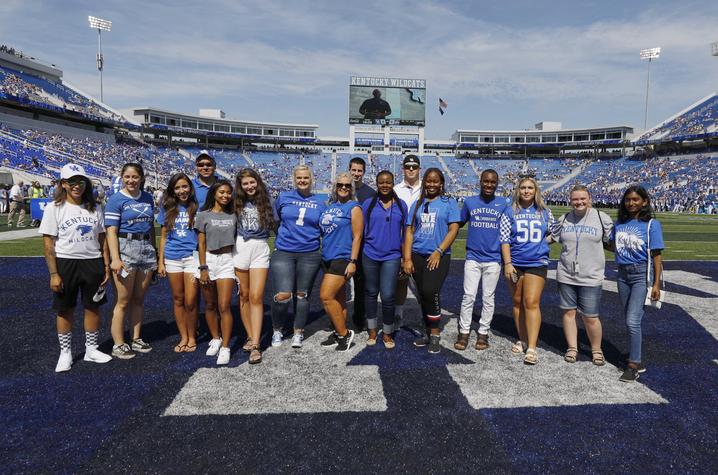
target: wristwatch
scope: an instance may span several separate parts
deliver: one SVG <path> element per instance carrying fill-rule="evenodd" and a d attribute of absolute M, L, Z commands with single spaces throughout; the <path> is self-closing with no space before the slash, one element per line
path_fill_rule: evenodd
<path fill-rule="evenodd" d="M 204 270 L 208 270 L 208 266 L 206 265 L 202 265 L 198 266 L 198 268 L 200 271 Z"/>
<path fill-rule="evenodd" d="M 354 264 L 358 263 L 357 262 L 357 259 L 351 259 L 350 258 L 349 263 Z"/>

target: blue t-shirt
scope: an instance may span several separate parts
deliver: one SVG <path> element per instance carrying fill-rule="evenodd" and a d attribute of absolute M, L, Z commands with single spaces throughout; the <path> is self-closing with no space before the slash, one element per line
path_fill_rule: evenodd
<path fill-rule="evenodd" d="M 336 259 L 350 259 L 353 240 L 351 217 L 353 208 L 359 207 L 358 202 L 349 200 L 345 203 L 336 202 L 328 204 L 325 210 L 321 213 L 320 224 L 323 238 L 322 245 L 322 256 L 323 260 L 328 261 Z"/>
<path fill-rule="evenodd" d="M 279 226 L 275 243 L 275 248 L 286 252 L 311 252 L 319 249 L 321 232 L 319 224 L 320 217 L 326 206 L 320 197 L 314 194 L 304 197 L 296 190 L 281 192 L 275 203 L 275 210 L 279 220 Z"/>
<path fill-rule="evenodd" d="M 172 230 L 167 232 L 164 250 L 165 259 L 178 260 L 192 255 L 197 248 L 197 237 L 196 233 L 189 225 L 189 215 L 185 206 L 179 205 L 178 210 Z M 165 226 L 165 210 L 161 207 L 156 221 L 162 226 Z"/>
<path fill-rule="evenodd" d="M 460 213 L 456 199 L 443 196 L 437 198 L 430 202 L 426 201 L 422 202 L 418 211 L 414 225 L 414 231 L 412 251 L 422 255 L 429 255 L 437 249 L 448 233 L 449 224 L 461 222 Z M 414 210 L 419 201 L 413 204 L 407 216 L 406 224 L 408 226 L 412 225 L 412 221 Z M 445 250 L 445 254 L 450 255 L 451 248 Z"/>
<path fill-rule="evenodd" d="M 237 229 L 237 236 L 241 236 L 245 242 L 251 239 L 268 239 L 270 234 L 270 229 L 262 228 L 257 207 L 252 202 L 248 201 L 243 207 L 241 215 L 238 216 Z"/>
<path fill-rule="evenodd" d="M 211 185 L 206 185 L 199 180 L 199 177 L 195 177 L 192 181 L 194 189 L 196 199 L 200 208 L 197 209 L 201 210 L 205 203 L 209 189 Z M 220 177 L 214 176 L 215 181 L 219 180 Z"/>
<path fill-rule="evenodd" d="M 373 199 L 369 199 L 361 203 L 364 215 L 364 229 L 363 252 L 369 258 L 375 261 L 386 261 L 401 258 L 403 235 L 403 229 L 408 213 L 406 204 L 401 200 L 394 200 L 390 208 L 386 210 L 378 199 L 372 211 L 371 216 L 368 216 L 368 211 Z"/>
<path fill-rule="evenodd" d="M 648 262 L 648 222 L 632 219 L 624 223 L 615 222 L 611 238 L 615 243 L 615 262 L 620 265 L 646 263 Z M 660 250 L 664 249 L 664 244 L 661 224 L 658 220 L 654 219 L 650 221 L 650 250 Z"/>
<path fill-rule="evenodd" d="M 520 208 L 516 212 L 512 206 L 508 206 L 501 218 L 500 225 L 500 244 L 510 244 L 511 258 L 514 266 L 523 267 L 539 267 L 548 265 L 549 249 L 549 244 L 546 240 L 554 223 L 554 219 L 551 210 L 547 208 L 539 213 L 534 205 L 527 208 Z"/>
<path fill-rule="evenodd" d="M 466 199 L 461 210 L 461 221 L 468 223 L 468 233 L 466 245 L 466 259 L 482 263 L 494 262 L 501 263 L 501 255 L 499 237 L 499 231 L 500 217 L 511 204 L 511 200 L 507 198 L 494 196 L 492 200 L 486 201 L 479 194 Z"/>
<path fill-rule="evenodd" d="M 134 199 L 121 191 L 111 196 L 105 208 L 105 223 L 106 227 L 114 226 L 119 228 L 117 232 L 128 233 L 149 233 L 154 225 L 154 204 L 152 196 L 149 192 L 142 191 L 138 199 Z"/>

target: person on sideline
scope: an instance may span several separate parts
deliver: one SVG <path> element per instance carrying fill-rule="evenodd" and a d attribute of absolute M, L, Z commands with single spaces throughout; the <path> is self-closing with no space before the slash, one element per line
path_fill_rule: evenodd
<path fill-rule="evenodd" d="M 468 347 L 475 300 L 479 285 L 482 285 L 482 308 L 475 348 L 480 351 L 489 348 L 489 330 L 493 318 L 495 305 L 495 289 L 501 274 L 501 253 L 499 239 L 499 228 L 500 218 L 511 203 L 510 198 L 496 197 L 495 193 L 499 182 L 498 173 L 492 169 L 482 171 L 480 178 L 480 194 L 469 197 L 465 200 L 461 210 L 462 226 L 468 223 L 463 285 L 464 289 L 459 320 L 459 333 L 453 348 L 463 350 Z"/>
<path fill-rule="evenodd" d="M 184 173 L 180 172 L 172 175 L 165 191 L 157 220 L 161 227 L 158 262 L 158 272 L 161 277 L 168 277 L 173 299 L 173 312 L 180 336 L 180 340 L 174 347 L 174 352 L 195 352 L 196 345 L 198 284 L 195 275 L 198 265 L 196 251 L 198 243 L 194 227 L 194 221 L 198 210 L 191 179 Z"/>
<path fill-rule="evenodd" d="M 198 277 L 200 285 L 207 290 L 204 293 L 207 304 L 206 318 L 208 327 L 212 337 L 206 355 L 211 356 L 217 355 L 217 365 L 228 364 L 231 355 L 229 346 L 233 324 L 233 317 L 231 311 L 231 300 L 235 281 L 234 266 L 232 257 L 236 233 L 236 217 L 234 213 L 232 184 L 227 180 L 217 180 L 209 189 L 204 205 L 195 218 L 194 227 L 198 234 Z M 220 317 L 219 322 L 215 313 L 208 310 L 217 308 Z"/>
<path fill-rule="evenodd" d="M 445 196 L 445 179 L 443 174 L 438 168 L 429 168 L 424 175 L 422 182 L 422 192 L 420 197 L 410 210 L 406 222 L 406 235 L 403 247 L 403 268 L 405 273 L 414 277 L 418 293 L 417 297 L 420 301 L 426 334 L 414 341 L 416 347 L 428 346 L 429 353 L 435 354 L 440 352 L 440 325 L 441 313 L 440 292 L 449 271 L 450 263 L 451 247 L 458 234 L 461 219 L 456 199 Z"/>
<path fill-rule="evenodd" d="M 394 338 L 395 295 L 401 264 L 402 243 L 404 236 L 404 225 L 408 211 L 406 205 L 394 192 L 394 175 L 385 169 L 378 174 L 376 180 L 378 196 L 366 201 L 362 205 L 364 216 L 364 226 L 363 267 L 365 273 L 366 291 L 365 295 L 366 301 L 368 334 L 367 345 L 371 346 L 376 344 L 378 323 L 377 314 L 377 296 L 381 294 L 383 328 L 382 341 L 387 349 L 393 349 L 395 345 Z"/>
<path fill-rule="evenodd" d="M 153 348 L 141 338 L 141 328 L 144 311 L 144 296 L 157 266 L 157 250 L 155 245 L 154 213 L 152 196 L 143 190 L 145 175 L 142 165 L 135 163 L 126 163 L 123 167 L 121 173 L 124 188 L 111 196 L 105 209 L 105 224 L 107 228 L 107 240 L 111 257 L 111 267 L 116 288 L 116 301 L 113 311 L 111 330 L 114 343 L 112 355 L 121 359 L 134 358 L 135 352 L 148 353 Z M 131 345 L 125 344 L 124 333 L 125 314 L 129 312 L 130 329 L 132 336 Z"/>
<path fill-rule="evenodd" d="M 260 345 L 263 320 L 263 301 L 270 261 L 270 250 L 267 242 L 271 231 L 276 230 L 276 222 L 269 192 L 261 176 L 254 169 L 244 168 L 236 177 L 235 211 L 237 216 L 237 234 L 233 258 L 235 274 L 239 283 L 239 298 L 240 314 L 248 338 L 242 350 L 250 353 L 249 364 L 257 364 L 263 360 Z"/>
<path fill-rule="evenodd" d="M 8 219 L 7 223 L 9 228 L 13 226 L 13 219 L 16 214 L 19 214 L 16 225 L 18 228 L 25 227 L 25 217 L 26 213 L 25 209 L 24 182 L 20 181 L 12 186 L 9 193 L 10 201 Z"/>
<path fill-rule="evenodd" d="M 519 338 L 510 350 L 517 355 L 525 352 L 524 364 L 537 365 L 538 357 L 536 350 L 541 323 L 540 301 L 547 277 L 550 233 L 554 220 L 551 210 L 545 205 L 537 182 L 534 178 L 526 177 L 520 179 L 513 193 L 512 204 L 501 217 L 500 226 L 500 235 L 501 249 L 504 265 L 504 275 L 508 280 L 513 302 L 513 315 Z"/>
<path fill-rule="evenodd" d="M 641 325 L 646 297 L 650 291 L 650 300 L 657 301 L 660 297 L 663 267 L 661 252 L 664 248 L 664 243 L 661 223 L 655 219 L 648 192 L 642 186 L 632 185 L 624 193 L 619 206 L 618 215 L 611 238 L 618 270 L 618 291 L 630 338 L 630 350 L 627 367 L 619 379 L 624 382 L 634 382 L 645 369 L 642 360 L 641 348 L 642 344 L 642 332 Z"/>
<path fill-rule="evenodd" d="M 346 328 L 346 298 L 345 293 L 346 283 L 355 273 L 360 252 L 363 229 L 363 217 L 360 205 L 355 199 L 354 183 L 349 173 L 338 174 L 327 205 L 320 218 L 320 224 L 323 238 L 322 253 L 322 265 L 324 276 L 320 290 L 320 297 L 326 312 L 330 316 L 334 331 L 322 346 L 335 346 L 336 351 L 348 351 L 351 347 L 355 332 Z"/>
<path fill-rule="evenodd" d="M 279 224 L 274 252 L 271 257 L 270 265 L 274 294 L 272 309 L 273 332 L 272 345 L 276 347 L 282 345 L 283 329 L 287 322 L 289 308 L 294 298 L 296 302 L 295 309 L 294 331 L 292 341 L 292 348 L 301 348 L 304 338 L 303 334 L 309 311 L 309 299 L 321 261 L 320 244 L 321 233 L 320 224 L 320 217 L 326 207 L 325 202 L 312 191 L 314 179 L 311 169 L 305 165 L 298 165 L 293 172 L 295 190 L 280 193 L 275 203 L 275 208 Z"/>
<path fill-rule="evenodd" d="M 91 183 L 82 166 L 74 164 L 67 164 L 62 167 L 60 185 L 56 188 L 53 201 L 47 204 L 38 232 L 43 235 L 45 257 L 50 277 L 50 288 L 53 293 L 53 308 L 57 311 L 56 326 L 60 348 L 60 354 L 55 371 L 62 372 L 70 370 L 73 362 L 72 353 L 72 324 L 77 298 L 80 292 L 84 310 L 85 348 L 84 362 L 107 363 L 113 358 L 98 349 L 101 320 L 98 308 L 106 302 L 105 288 L 110 278 L 109 254 L 105 239 L 104 219 L 93 198 Z"/>

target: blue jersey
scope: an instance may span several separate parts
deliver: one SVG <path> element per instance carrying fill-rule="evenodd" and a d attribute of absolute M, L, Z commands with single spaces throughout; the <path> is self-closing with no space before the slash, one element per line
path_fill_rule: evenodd
<path fill-rule="evenodd" d="M 322 256 L 323 260 L 328 261 L 336 259 L 350 259 L 352 247 L 353 239 L 351 218 L 352 210 L 360 205 L 355 201 L 348 201 L 342 204 L 337 202 L 329 204 L 325 210 L 321 213 L 320 224 L 323 238 L 322 245 Z"/>
<path fill-rule="evenodd" d="M 399 199 L 394 201 L 388 210 L 383 207 L 378 199 L 369 217 L 368 211 L 373 199 L 369 199 L 361 203 L 364 215 L 364 234 L 363 251 L 366 256 L 375 261 L 384 261 L 401 258 L 403 235 L 403 229 L 408 211 L 405 202 Z"/>
<path fill-rule="evenodd" d="M 482 263 L 495 262 L 501 262 L 501 257 L 499 237 L 499 230 L 500 218 L 511 204 L 511 199 L 502 197 L 495 197 L 487 202 L 479 195 L 467 198 L 464 202 L 461 212 L 461 221 L 468 224 L 466 248 L 466 259 Z"/>
<path fill-rule="evenodd" d="M 416 221 L 412 223 L 415 208 L 419 202 L 413 204 L 407 216 L 406 222 L 407 226 L 414 225 L 414 231 L 412 251 L 422 255 L 429 255 L 437 249 L 448 233 L 449 224 L 461 222 L 460 212 L 456 200 L 452 198 L 441 196 L 430 202 L 426 201 L 422 202 L 416 216 Z M 451 247 L 443 253 L 450 255 Z"/>
<path fill-rule="evenodd" d="M 525 208 L 520 208 L 516 212 L 512 206 L 508 206 L 500 221 L 500 244 L 510 244 L 511 259 L 514 266 L 523 267 L 539 267 L 548 265 L 549 249 L 549 244 L 546 239 L 554 223 L 552 212 L 547 208 L 542 212 L 538 212 L 535 205 Z"/>
<path fill-rule="evenodd" d="M 117 232 L 130 233 L 149 233 L 154 225 L 154 204 L 152 196 L 149 192 L 142 191 L 138 199 L 132 198 L 121 191 L 111 196 L 105 208 L 105 223 L 106 227 L 114 226 L 119 228 Z"/>
<path fill-rule="evenodd" d="M 178 260 L 192 255 L 197 248 L 198 241 L 196 233 L 189 225 L 189 215 L 185 206 L 179 205 L 178 210 L 172 230 L 166 233 L 166 240 L 164 250 L 165 259 Z M 159 214 L 156 221 L 162 226 L 166 226 L 165 212 L 164 208 L 160 207 Z"/>
<path fill-rule="evenodd" d="M 314 194 L 305 197 L 296 190 L 281 192 L 275 204 L 275 210 L 279 220 L 279 226 L 275 243 L 276 249 L 288 252 L 310 252 L 319 249 L 321 232 L 319 225 L 320 217 L 326 206 L 320 197 Z"/>
<path fill-rule="evenodd" d="M 611 238 L 615 243 L 615 259 L 616 263 L 622 265 L 631 264 L 648 263 L 648 222 L 632 219 L 624 223 L 615 223 Z M 650 222 L 650 250 L 660 250 L 664 249 L 664 244 L 661 223 L 657 220 L 653 218 Z"/>

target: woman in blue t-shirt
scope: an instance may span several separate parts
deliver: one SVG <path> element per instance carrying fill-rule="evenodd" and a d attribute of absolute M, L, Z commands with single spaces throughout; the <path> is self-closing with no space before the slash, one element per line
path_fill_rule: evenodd
<path fill-rule="evenodd" d="M 312 189 L 314 178 L 309 166 L 301 165 L 294 168 L 293 175 L 295 190 L 280 193 L 274 204 L 279 224 L 274 252 L 271 257 L 270 265 L 274 294 L 272 309 L 273 330 L 272 345 L 276 347 L 282 344 L 284 324 L 286 324 L 289 307 L 296 298 L 294 329 L 292 347 L 301 348 L 304 337 L 303 333 L 309 311 L 309 300 L 314 282 L 321 262 L 320 244 L 321 232 L 319 224 L 321 214 L 326 206 L 322 198 L 313 193 Z"/>
<path fill-rule="evenodd" d="M 404 225 L 408 211 L 405 202 L 398 198 L 394 190 L 394 175 L 385 169 L 377 175 L 376 180 L 378 195 L 363 202 L 362 206 L 365 226 L 362 265 L 365 281 L 365 303 L 368 332 L 367 346 L 376 344 L 378 332 L 377 297 L 381 294 L 382 315 L 383 325 L 382 340 L 387 350 L 396 347 L 393 338 L 394 330 L 395 296 L 401 264 L 401 256 L 404 233 Z"/>
<path fill-rule="evenodd" d="M 196 252 L 197 246 L 197 236 L 193 228 L 198 207 L 191 179 L 183 172 L 172 175 L 166 189 L 157 220 L 161 227 L 158 262 L 158 272 L 161 277 L 168 276 L 173 298 L 173 312 L 180 336 L 180 340 L 174 347 L 174 352 L 192 352 L 196 350 L 197 305 L 198 293 L 198 285 L 195 276 L 198 265 Z"/>
<path fill-rule="evenodd" d="M 519 338 L 510 350 L 517 355 L 525 352 L 524 363 L 534 365 L 539 361 L 536 350 L 541 322 L 540 301 L 547 277 L 550 234 L 554 221 L 551 211 L 544 203 L 538 183 L 532 178 L 521 178 L 513 192 L 512 204 L 501 217 L 499 235 L 505 276 L 509 282 L 513 303 L 513 315 Z"/>
<path fill-rule="evenodd" d="M 425 173 L 422 180 L 421 196 L 408 213 L 406 224 L 406 235 L 403 247 L 403 269 L 406 274 L 413 275 L 416 284 L 427 334 L 414 341 L 414 346 L 421 347 L 428 346 L 429 353 L 435 354 L 440 352 L 440 330 L 439 325 L 441 316 L 440 291 L 448 274 L 450 263 L 451 246 L 457 236 L 461 219 L 456 199 L 445 196 L 445 179 L 443 174 L 438 168 L 429 168 Z"/>
<path fill-rule="evenodd" d="M 641 322 L 644 312 L 644 305 L 650 287 L 650 299 L 656 302 L 660 297 L 662 274 L 662 259 L 661 252 L 664 246 L 661 224 L 654 216 L 648 192 L 641 186 L 635 185 L 629 187 L 624 193 L 619 206 L 618 216 L 612 234 L 611 246 L 615 251 L 615 257 L 618 268 L 617 286 L 630 338 L 630 351 L 627 367 L 619 380 L 626 382 L 634 382 L 645 369 L 641 362 L 641 349 L 642 339 Z"/>
<path fill-rule="evenodd" d="M 354 183 L 351 175 L 347 172 L 338 174 L 327 205 L 320 218 L 320 225 L 323 237 L 322 250 L 322 265 L 324 276 L 320 290 L 320 298 L 334 328 L 334 333 L 321 345 L 326 346 L 336 346 L 336 351 L 348 351 L 351 347 L 355 332 L 346 328 L 346 304 L 345 287 L 348 280 L 352 278 L 356 270 L 361 245 L 363 226 L 363 217 L 360 206 L 356 199 Z"/>
<path fill-rule="evenodd" d="M 113 311 L 111 331 L 114 342 L 112 355 L 123 360 L 134 357 L 136 352 L 146 353 L 151 351 L 152 347 L 141 339 L 140 333 L 143 316 L 144 296 L 157 266 L 157 251 L 155 247 L 154 212 L 154 201 L 151 195 L 143 190 L 145 175 L 142 165 L 135 163 L 128 163 L 123 166 L 121 173 L 123 188 L 111 196 L 105 209 L 105 222 L 107 229 L 107 240 L 111 256 L 111 268 L 116 286 L 116 303 Z M 128 312 L 132 336 L 131 345 L 125 344 L 124 333 L 125 312 Z"/>

